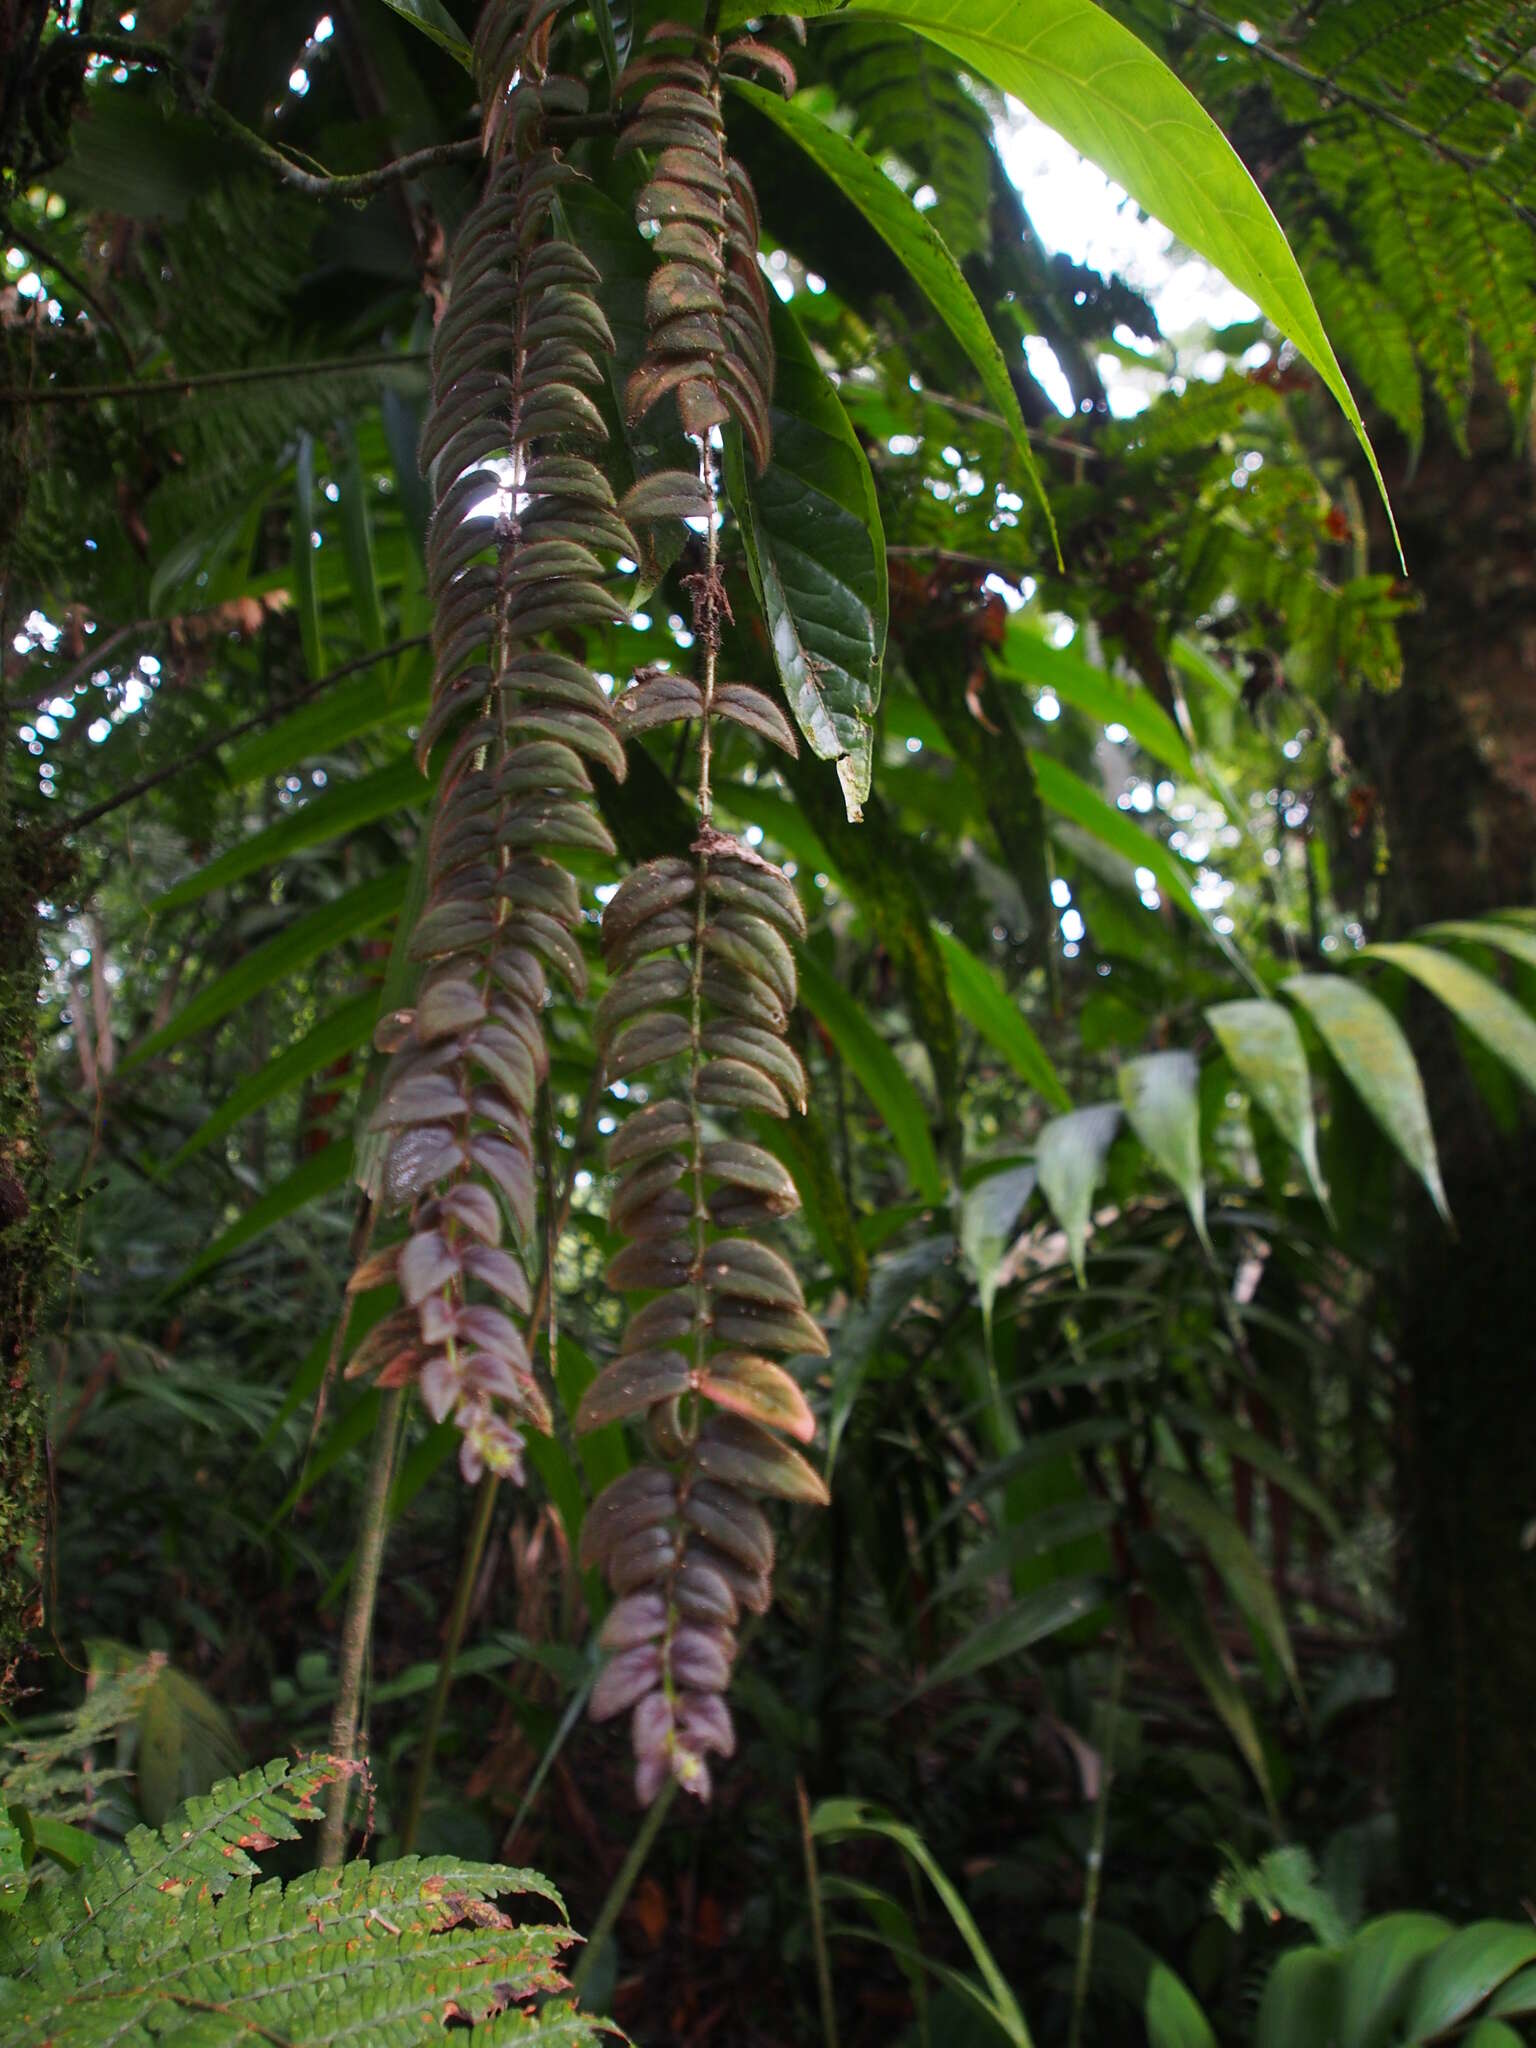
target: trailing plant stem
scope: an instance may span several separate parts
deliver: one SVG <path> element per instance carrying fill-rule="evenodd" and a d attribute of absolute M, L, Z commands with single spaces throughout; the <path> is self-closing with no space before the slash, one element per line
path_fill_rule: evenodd
<path fill-rule="evenodd" d="M 1101 1755 L 1101 1776 L 1087 1863 L 1075 1976 L 1068 2048 L 1080 2048 L 1091 1973 L 1094 1932 L 1101 1891 L 1120 1702 L 1125 1674 L 1126 1653 L 1123 1635 L 1117 1644 L 1105 1714 L 1105 1727 Z"/>
<path fill-rule="evenodd" d="M 382 1396 L 360 1521 L 355 1571 L 342 1630 L 337 1694 L 330 1732 L 330 1750 L 334 1756 L 351 1762 L 356 1744 L 362 1689 L 388 1527 L 388 1504 L 398 1434 L 404 1410 L 404 1389 L 387 1389 Z M 330 1789 L 316 1860 L 321 1869 L 339 1867 L 343 1859 L 350 1780 L 344 1777 Z"/>
<path fill-rule="evenodd" d="M 647 1810 L 624 1861 L 612 1884 L 590 1933 L 581 1960 L 572 1976 L 572 1991 L 579 2001 L 603 1943 L 610 1935 L 637 1880 L 678 1789 L 678 1780 L 669 1777 Z"/>
<path fill-rule="evenodd" d="M 838 2048 L 838 2036 L 828 1948 L 819 1887 L 819 1876 L 808 1799 L 803 1779 L 796 1778 L 796 1792 L 804 1858 L 821 2021 L 823 2048 Z"/>

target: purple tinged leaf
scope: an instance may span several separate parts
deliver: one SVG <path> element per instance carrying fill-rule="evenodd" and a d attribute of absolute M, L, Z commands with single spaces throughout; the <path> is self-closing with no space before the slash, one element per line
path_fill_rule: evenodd
<path fill-rule="evenodd" d="M 660 1593 L 647 1591 L 632 1595 L 616 1604 L 606 1617 L 598 1637 L 600 1647 L 613 1652 L 624 1651 L 653 1640 L 664 1632 L 667 1622 L 667 1604 Z"/>
<path fill-rule="evenodd" d="M 421 1125 L 406 1129 L 391 1143 L 385 1164 L 385 1185 L 390 1208 L 403 1207 L 426 1189 L 450 1175 L 460 1165 L 463 1155 L 459 1140 L 450 1128 L 433 1125 Z"/>
<path fill-rule="evenodd" d="M 505 1250 L 476 1244 L 466 1247 L 458 1253 L 464 1272 L 499 1295 L 524 1316 L 530 1311 L 531 1301 L 527 1278 L 519 1261 Z"/>
<path fill-rule="evenodd" d="M 635 1706 L 631 1726 L 632 1744 L 637 1757 L 664 1756 L 672 1738 L 674 1724 L 672 1704 L 665 1691 L 657 1690 L 646 1695 Z"/>
<path fill-rule="evenodd" d="M 678 1702 L 677 1717 L 679 1728 L 687 1736 L 690 1746 L 699 1751 L 714 1750 L 726 1758 L 735 1753 L 735 1735 L 731 1714 L 718 1692 L 684 1692 Z"/>
<path fill-rule="evenodd" d="M 701 1433 L 696 1453 L 698 1467 L 706 1476 L 789 1500 L 825 1506 L 830 1498 L 824 1480 L 800 1454 L 752 1422 L 734 1415 L 712 1416 Z"/>
<path fill-rule="evenodd" d="M 728 1687 L 731 1667 L 730 1638 L 719 1631 L 709 1631 L 690 1624 L 674 1631 L 666 1650 L 668 1668 L 674 1684 L 703 1692 L 722 1692 Z"/>
<path fill-rule="evenodd" d="M 442 1215 L 458 1222 L 489 1246 L 498 1246 L 501 1236 L 501 1216 L 494 1199 L 485 1188 L 466 1182 L 449 1191 L 438 1205 Z"/>
<path fill-rule="evenodd" d="M 784 1369 L 766 1359 L 746 1352 L 729 1352 L 713 1357 L 699 1383 L 699 1390 L 721 1406 L 770 1428 L 778 1428 L 805 1444 L 815 1439 L 815 1419 L 799 1386 Z"/>
<path fill-rule="evenodd" d="M 421 1304 L 428 1295 L 437 1292 L 460 1271 L 460 1254 L 436 1231 L 421 1232 L 408 1240 L 400 1251 L 398 1263 L 398 1280 L 404 1299 L 413 1306 Z"/>
<path fill-rule="evenodd" d="M 658 1402 L 687 1391 L 690 1384 L 690 1365 L 681 1352 L 666 1350 L 623 1354 L 604 1368 L 585 1390 L 574 1422 L 579 1434 L 646 1411 Z"/>
<path fill-rule="evenodd" d="M 615 1545 L 636 1531 L 667 1521 L 676 1511 L 675 1483 L 671 1474 L 655 1466 L 640 1465 L 611 1482 L 598 1497 L 583 1521 L 578 1561 L 585 1570 L 603 1565 Z"/>
<path fill-rule="evenodd" d="M 612 1659 L 601 1672 L 593 1688 L 589 1708 L 591 1719 L 603 1721 L 627 1710 L 659 1684 L 662 1672 L 661 1652 L 655 1644 L 646 1643 L 621 1653 Z"/>

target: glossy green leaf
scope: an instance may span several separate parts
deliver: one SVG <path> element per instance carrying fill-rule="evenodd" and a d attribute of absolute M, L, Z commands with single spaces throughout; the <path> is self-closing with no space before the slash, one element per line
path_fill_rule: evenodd
<path fill-rule="evenodd" d="M 370 485 L 363 472 L 355 427 L 349 423 L 340 433 L 340 488 L 339 513 L 343 546 L 356 626 L 366 652 L 378 652 L 385 644 L 369 499 Z"/>
<path fill-rule="evenodd" d="M 1120 1093 L 1130 1125 L 1157 1165 L 1179 1188 L 1202 1242 L 1211 1249 L 1205 1218 L 1205 1192 L 1200 1143 L 1199 1068 L 1194 1055 L 1181 1049 L 1143 1055 L 1122 1065 L 1119 1075 Z"/>
<path fill-rule="evenodd" d="M 1120 1126 L 1122 1113 L 1118 1105 L 1100 1103 L 1047 1122 L 1036 1136 L 1036 1163 L 1041 1188 L 1067 1238 L 1069 1253 L 1080 1286 L 1085 1285 L 1084 1255 L 1093 1195 L 1109 1149 Z"/>
<path fill-rule="evenodd" d="M 1275 1657 L 1298 1701 L 1304 1703 L 1302 1680 L 1280 1601 L 1270 1578 L 1238 1523 L 1202 1486 L 1185 1475 L 1160 1466 L 1149 1477 L 1146 1490 L 1153 1504 L 1182 1525 L 1202 1546 L 1255 1637 Z"/>
<path fill-rule="evenodd" d="M 1427 1959 L 1416 1974 L 1404 2014 L 1402 2039 L 1409 2045 L 1437 2040 L 1470 2018 L 1487 1997 L 1511 1976 L 1536 1961 L 1536 1927 L 1486 1920 L 1459 1928 Z"/>
<path fill-rule="evenodd" d="M 407 870 L 400 866 L 354 888 L 346 894 L 299 917 L 271 939 L 249 951 L 211 985 L 199 991 L 165 1026 L 138 1045 L 123 1062 L 120 1071 L 127 1073 L 220 1020 L 287 975 L 349 938 L 384 921 L 398 909 L 405 894 Z"/>
<path fill-rule="evenodd" d="M 384 4 L 456 59 L 468 72 L 474 70 L 470 43 L 440 0 L 384 0 Z"/>
<path fill-rule="evenodd" d="M 1007 1658 L 1013 1657 L 1102 1607 L 1110 1590 L 1107 1582 L 1095 1575 L 1051 1582 L 1037 1591 L 1012 1599 L 1005 1609 L 989 1618 L 953 1648 L 926 1675 L 914 1691 L 914 1697 L 973 1674 Z"/>
<path fill-rule="evenodd" d="M 367 1043 L 379 1013 L 378 997 L 369 993 L 350 1002 L 317 1023 L 305 1036 L 258 1068 L 236 1087 L 168 1162 L 164 1173 L 170 1174 L 249 1115 L 301 1081 Z"/>
<path fill-rule="evenodd" d="M 420 772 L 413 755 L 406 754 L 384 767 L 354 779 L 335 782 L 263 830 L 244 837 L 226 853 L 200 867 L 157 897 L 149 908 L 161 912 L 176 909 L 308 847 L 343 837 L 354 829 L 407 806 L 425 803 L 432 785 Z"/>
<path fill-rule="evenodd" d="M 1459 2037 L 1459 2048 L 1525 2048 L 1523 2037 L 1501 2019 L 1483 2018 L 1475 2023 L 1467 2033 Z"/>
<path fill-rule="evenodd" d="M 295 493 L 292 526 L 292 557 L 295 592 L 305 664 L 310 680 L 318 680 L 325 672 L 325 655 L 320 622 L 317 565 L 312 537 L 317 528 L 315 477 L 315 444 L 312 434 L 301 433 L 295 463 Z"/>
<path fill-rule="evenodd" d="M 1363 949 L 1359 956 L 1383 961 L 1411 975 L 1439 999 L 1477 1040 L 1512 1069 L 1527 1087 L 1536 1093 L 1536 1021 L 1500 986 L 1450 954 L 1410 942 L 1374 944 Z"/>
<path fill-rule="evenodd" d="M 1402 2038 L 1395 2023 L 1402 2012 L 1410 1981 L 1422 1959 L 1439 1948 L 1452 1931 L 1448 1921 L 1427 1913 L 1401 1912 L 1367 1923 L 1340 1954 L 1339 1998 L 1335 2022 L 1338 2040 L 1358 2044 L 1358 2048 L 1383 2048 Z"/>
<path fill-rule="evenodd" d="M 1380 1001 L 1343 975 L 1302 974 L 1281 983 L 1282 993 L 1305 1011 L 1327 1049 L 1386 1136 L 1423 1181 L 1441 1214 L 1450 1220 L 1422 1080 L 1406 1038 L 1393 1016 Z"/>
<path fill-rule="evenodd" d="M 1114 180 L 1141 206 L 1245 293 L 1315 367 L 1353 427 L 1392 518 L 1383 480 L 1364 424 L 1290 246 L 1258 187 L 1220 129 L 1164 62 L 1119 21 L 1086 0 L 900 0 L 812 0 L 804 12 L 900 21 L 941 46 L 981 78 L 1014 97 Z"/>
<path fill-rule="evenodd" d="M 1035 1189 L 1037 1175 L 1034 1165 L 1019 1165 L 988 1176 L 967 1190 L 961 1202 L 961 1246 L 977 1282 L 988 1342 L 1001 1265 L 1016 1233 L 1016 1226 Z"/>
<path fill-rule="evenodd" d="M 877 1835 L 893 1842 L 918 1865 L 934 1887 L 977 1966 L 994 2015 L 1013 2048 L 1032 2048 L 1032 2038 L 1023 2014 L 969 1910 L 917 1831 L 859 1800 L 833 1799 L 819 1802 L 811 1814 L 810 1828 L 813 1838 L 831 1840 L 850 1835 Z"/>
<path fill-rule="evenodd" d="M 758 87 L 733 79 L 731 84 L 753 107 L 790 137 L 823 170 L 892 250 L 975 368 L 988 400 L 1008 426 L 1020 465 L 1044 511 L 1054 542 L 1055 525 L 1007 363 L 963 272 L 935 227 L 868 154 L 797 100 L 787 101 Z"/>
<path fill-rule="evenodd" d="M 1490 1999 L 1488 2009 L 1490 2016 L 1536 2017 L 1536 1967 L 1522 1969 L 1500 1986 Z"/>
<path fill-rule="evenodd" d="M 1162 1538 L 1148 1531 L 1132 1537 L 1132 1552 L 1141 1580 L 1162 1618 L 1175 1637 L 1258 1784 L 1269 1810 L 1274 1813 L 1274 1794 L 1263 1744 L 1246 1696 L 1228 1666 L 1202 1596 L 1175 1551 Z"/>
<path fill-rule="evenodd" d="M 1337 2004 L 1341 1959 L 1320 1948 L 1308 1946 L 1281 1956 L 1269 1974 L 1256 2018 L 1252 2048 L 1306 2048 L 1306 2044 L 1326 2042 L 1337 2037 L 1333 2031 L 1333 2017 Z"/>
<path fill-rule="evenodd" d="M 848 996 L 813 954 L 806 950 L 799 959 L 799 1000 L 823 1024 L 841 1057 L 883 1119 L 906 1164 L 915 1190 L 935 1205 L 944 1199 L 944 1185 L 923 1102 L 891 1049 L 876 1031 L 861 1008 Z"/>
<path fill-rule="evenodd" d="M 1085 659 L 1075 644 L 1061 649 L 1052 645 L 1033 627 L 1018 616 L 1010 620 L 993 667 L 1001 677 L 1046 688 L 1099 724 L 1121 724 L 1142 749 L 1188 782 L 1197 780 L 1195 767 L 1176 725 L 1145 686 L 1127 682 Z"/>
<path fill-rule="evenodd" d="M 1301 1160 L 1311 1184 L 1326 1209 L 1327 1195 L 1318 1158 L 1316 1125 L 1312 1102 L 1312 1080 L 1300 1034 L 1292 1015 L 1277 1002 L 1247 998 L 1208 1007 L 1205 1014 L 1238 1078 Z"/>
<path fill-rule="evenodd" d="M 335 1140 L 308 1159 L 258 1199 L 175 1279 L 167 1293 L 179 1293 L 203 1274 L 310 1203 L 346 1184 L 351 1169 L 353 1148 L 349 1138 Z"/>
<path fill-rule="evenodd" d="M 751 579 L 767 624 L 775 666 L 799 728 L 818 758 L 835 762 L 849 818 L 857 819 L 871 788 L 875 713 L 879 703 L 888 609 L 884 537 L 869 463 L 835 392 L 789 309 L 772 296 L 773 337 L 777 362 L 772 402 L 773 456 L 760 476 L 748 462 L 738 432 L 726 437 L 725 476 L 733 511 L 740 522 Z"/>
<path fill-rule="evenodd" d="M 1008 1061 L 1018 1075 L 1055 1107 L 1067 1110 L 1071 1102 L 1046 1052 L 1015 1001 L 992 970 L 954 936 L 934 926 L 934 937 L 943 960 L 954 1006 Z"/>

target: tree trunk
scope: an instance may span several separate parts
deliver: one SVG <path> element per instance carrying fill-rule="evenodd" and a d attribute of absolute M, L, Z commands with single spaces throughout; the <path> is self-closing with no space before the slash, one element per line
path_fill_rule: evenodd
<path fill-rule="evenodd" d="M 1536 1546 L 1536 1341 L 1532 1334 L 1532 1254 L 1536 1241 L 1536 1154 L 1526 1102 L 1503 1131 L 1479 1094 L 1443 1010 L 1415 996 L 1408 1024 L 1423 1065 L 1457 1237 L 1449 1236 L 1424 1200 L 1412 1198 L 1386 1289 L 1409 1390 L 1401 1464 L 1403 1638 L 1399 1674 L 1402 1851 L 1405 1882 L 1414 1902 L 1519 1918 L 1536 1889 Z M 1502 400 L 1474 414 L 1472 462 L 1447 446 L 1429 450 L 1409 486 L 1394 495 L 1421 612 L 1403 625 L 1404 687 L 1362 709 L 1350 745 L 1359 770 L 1373 781 L 1390 848 L 1382 921 L 1393 937 L 1429 921 L 1536 901 L 1536 485 L 1528 457 L 1513 445 Z"/>

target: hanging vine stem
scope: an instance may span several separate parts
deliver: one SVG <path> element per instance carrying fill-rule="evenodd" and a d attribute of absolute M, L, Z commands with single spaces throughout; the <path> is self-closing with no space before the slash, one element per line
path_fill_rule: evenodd
<path fill-rule="evenodd" d="M 341 1635 L 337 1693 L 330 1731 L 330 1753 L 334 1758 L 350 1761 L 355 1753 L 363 1683 L 387 1535 L 389 1495 L 404 1411 L 404 1392 L 396 1388 L 384 1392 L 375 1429 L 371 1460 L 360 1517 L 355 1570 Z M 330 1789 L 319 1838 L 317 1864 L 321 1869 L 338 1868 L 342 1861 L 352 1777 L 344 1774 Z"/>

